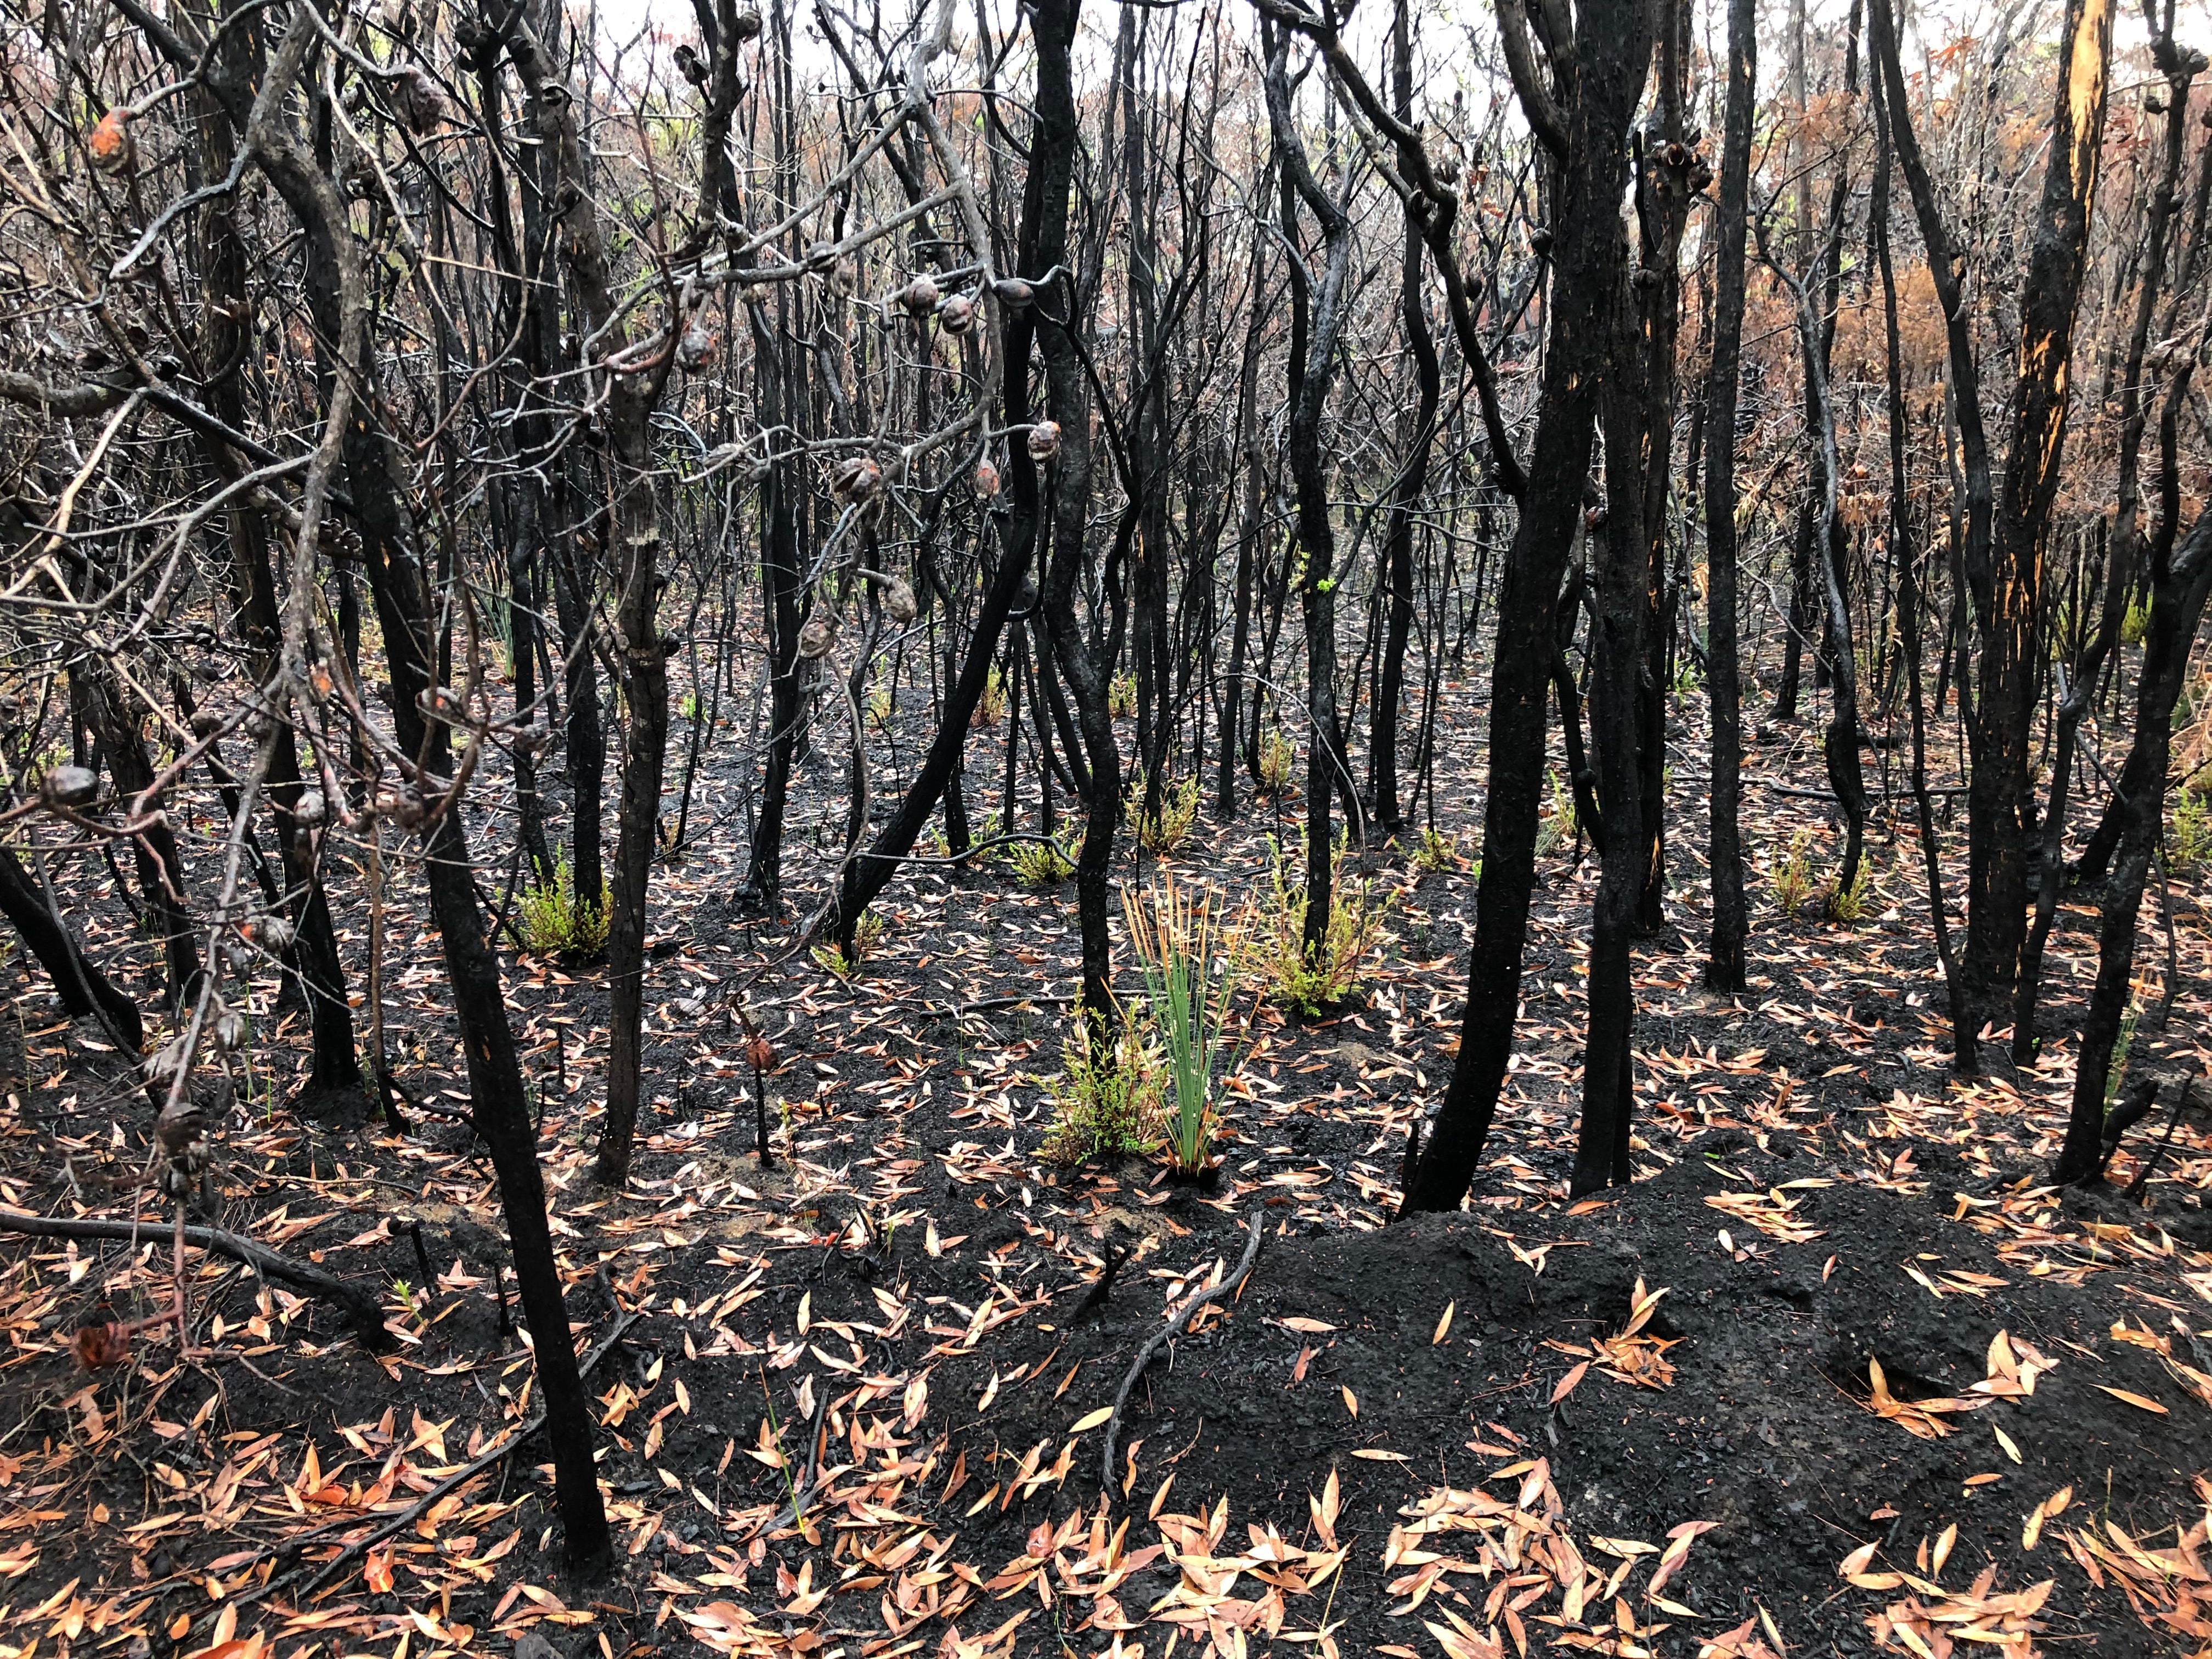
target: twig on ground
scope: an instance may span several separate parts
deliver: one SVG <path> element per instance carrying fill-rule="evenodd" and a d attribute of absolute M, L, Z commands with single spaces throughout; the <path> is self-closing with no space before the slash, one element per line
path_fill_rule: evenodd
<path fill-rule="evenodd" d="M 181 1243 L 252 1266 L 261 1274 L 294 1285 L 337 1306 L 344 1314 L 364 1347 L 382 1352 L 394 1345 L 394 1340 L 386 1329 L 380 1304 L 370 1293 L 323 1270 L 299 1261 L 228 1231 L 206 1227 L 181 1228 Z M 0 1231 L 41 1237 L 133 1241 L 143 1232 L 131 1222 L 83 1218 L 55 1218 L 0 1210 Z"/>
<path fill-rule="evenodd" d="M 1197 1310 L 1237 1291 L 1254 1267 L 1263 1235 L 1265 1212 L 1256 1207 L 1247 1219 L 1250 1235 L 1238 1267 L 1218 1285 L 1189 1297 L 1165 1326 L 1155 1331 L 1140 1348 L 1120 1385 L 1106 1428 L 1102 1455 L 1102 1490 L 1110 1502 L 1114 1484 L 1114 1466 L 1122 1414 L 1131 1391 L 1158 1349 L 1180 1334 Z"/>

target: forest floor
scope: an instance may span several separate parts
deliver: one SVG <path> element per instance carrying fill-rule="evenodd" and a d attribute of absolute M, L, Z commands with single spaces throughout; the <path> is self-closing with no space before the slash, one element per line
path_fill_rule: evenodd
<path fill-rule="evenodd" d="M 515 1439 L 531 1409 L 529 1351 L 501 1320 L 501 1226 L 489 1171 L 465 1124 L 418 1114 L 411 1134 L 293 1116 L 297 1017 L 270 1036 L 222 1133 L 224 1224 L 373 1289 L 399 1346 L 372 1355 L 325 1306 L 194 1255 L 196 1336 L 226 1357 L 186 1362 L 164 1335 L 89 1373 L 70 1352 L 80 1328 L 166 1305 L 167 1214 L 96 1172 L 136 1173 L 146 1126 L 116 1054 L 12 962 L 26 1052 L 0 1127 L 0 1194 L 16 1209 L 145 1218 L 139 1249 L 9 1239 L 0 1263 L 0 1659 L 71 1653 L 329 1656 L 758 1654 L 1498 1656 L 1552 1649 L 1626 1656 L 2212 1652 L 2212 1115 L 2182 1110 L 2152 1180 L 2124 1192 L 2169 1121 L 2164 1106 L 2123 1148 L 2103 1190 L 2049 1187 L 2072 1070 L 2063 1035 L 2029 1068 L 1954 1084 L 1915 842 L 1878 819 L 1867 918 L 1851 927 L 1781 915 L 1758 882 L 1751 993 L 1702 993 L 1704 769 L 1692 731 L 1677 750 L 1669 927 L 1638 952 L 1636 1184 L 1568 1204 L 1592 866 L 1565 847 L 1544 861 L 1516 1068 L 1468 1208 L 1390 1226 L 1407 1128 L 1440 1097 L 1455 1039 L 1474 894 L 1464 871 L 1419 875 L 1399 848 L 1358 856 L 1389 916 L 1362 1006 L 1310 1023 L 1263 1008 L 1231 1088 L 1216 1189 L 1169 1185 L 1153 1160 L 1066 1168 L 1044 1155 L 1078 952 L 1071 890 L 1024 891 L 1004 869 L 911 868 L 884 896 L 883 936 L 849 980 L 788 951 L 788 925 L 755 925 L 732 906 L 745 855 L 738 732 L 714 734 L 683 860 L 656 872 L 648 984 L 650 1102 L 629 1188 L 593 1186 L 606 1000 L 596 969 L 502 953 L 530 1078 L 544 1095 L 542 1156 L 600 1432 L 618 1563 L 592 1583 L 563 1576 L 544 1439 Z M 388 1015 L 402 1082 L 422 1102 L 465 1102 L 438 955 L 406 873 L 387 924 Z M 1762 732 L 1748 769 L 1747 839 L 1762 871 L 1805 829 L 1816 872 L 1834 861 L 1820 786 L 1817 735 L 1793 724 Z M 2204 884 L 2174 885 L 2182 976 L 2166 1030 L 2138 1035 L 2135 1060 L 2181 1076 L 2201 1060 L 2209 975 Z M 1131 1392 L 1110 1480 L 1101 1481 L 1104 1416 L 1139 1346 L 1185 1297 L 1237 1270 L 1254 1216 L 1265 1234 L 1250 1275 L 1159 1357 Z M 1179 880 L 1264 890 L 1268 836 L 1296 807 L 1267 801 L 1170 860 Z M 1481 720 L 1474 688 L 1450 688 L 1439 822 L 1473 847 Z M 2051 942 L 2050 1029 L 2065 1031 L 2094 968 L 2094 914 L 2069 908 Z M 728 1003 L 739 991 L 771 1022 L 775 1167 L 757 1167 L 752 1077 Z M 121 902 L 84 863 L 75 920 L 106 961 L 130 939 Z M 830 755 L 793 823 L 834 841 L 842 814 Z M 356 879 L 334 880 L 356 988 L 368 951 Z M 2164 988 L 2156 934 L 2144 951 L 2147 1003 Z"/>

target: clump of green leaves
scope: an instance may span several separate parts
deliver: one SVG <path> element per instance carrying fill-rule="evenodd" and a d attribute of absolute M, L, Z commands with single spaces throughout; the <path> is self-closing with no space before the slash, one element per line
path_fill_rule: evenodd
<path fill-rule="evenodd" d="M 1832 921 L 1848 925 L 1856 924 L 1865 916 L 1870 883 L 1870 863 L 1863 856 L 1854 879 L 1848 888 L 1842 886 L 1838 878 L 1832 878 L 1828 884 L 1826 896 L 1827 915 Z"/>
<path fill-rule="evenodd" d="M 2203 795 L 2186 787 L 2178 793 L 2170 817 L 2167 848 L 2171 862 L 2177 867 L 2196 867 L 2212 854 L 2212 811 L 2208 811 Z"/>
<path fill-rule="evenodd" d="M 2151 616 L 2151 602 L 2148 592 L 2142 592 L 2132 599 L 2123 616 L 2121 626 L 2121 637 L 2125 645 L 2141 646 L 2147 636 Z"/>
<path fill-rule="evenodd" d="M 1128 828 L 1141 848 L 1158 855 L 1179 851 L 1188 842 L 1197 821 L 1201 781 L 1194 774 L 1178 784 L 1171 782 L 1164 787 L 1158 814 L 1147 817 L 1142 809 L 1148 786 L 1141 775 L 1134 781 L 1125 811 Z"/>
<path fill-rule="evenodd" d="M 971 727 L 981 727 L 996 725 L 1005 718 L 1008 707 L 1008 697 L 1003 677 L 999 667 L 994 664 L 988 670 L 986 684 L 970 719 Z"/>
<path fill-rule="evenodd" d="M 1419 872 L 1425 875 L 1457 867 L 1461 860 L 1455 841 L 1432 825 L 1421 830 L 1412 854 L 1413 867 Z"/>
<path fill-rule="evenodd" d="M 866 708 L 867 721 L 871 727 L 878 731 L 888 729 L 892 712 L 892 702 L 890 687 L 879 686 L 872 693 Z"/>
<path fill-rule="evenodd" d="M 1041 890 L 1057 886 L 1073 876 L 1080 844 L 1065 849 L 1057 840 L 1016 842 L 1009 849 L 1006 859 L 1017 881 L 1024 887 Z"/>
<path fill-rule="evenodd" d="M 1124 674 L 1115 677 L 1109 684 L 1108 709 L 1110 717 L 1116 719 L 1133 717 L 1137 708 L 1137 685 L 1133 674 Z"/>
<path fill-rule="evenodd" d="M 864 913 L 854 927 L 853 956 L 848 961 L 834 943 L 817 944 L 810 953 L 816 964 L 839 979 L 848 981 L 860 966 L 878 949 L 886 933 L 886 924 L 883 916 L 872 911 Z"/>
<path fill-rule="evenodd" d="M 1794 918 L 1814 890 L 1809 854 L 1811 832 L 1801 830 L 1794 834 L 1785 849 L 1778 848 L 1770 860 L 1769 884 L 1775 902 L 1785 915 Z"/>
<path fill-rule="evenodd" d="M 526 945 L 534 954 L 595 957 L 605 946 L 611 920 L 611 897 L 604 884 L 595 903 L 582 902 L 576 892 L 572 867 L 564 863 L 556 871 L 554 881 L 525 889 L 520 898 L 517 926 Z"/>
<path fill-rule="evenodd" d="M 1064 1068 L 1054 1097 L 1054 1119 L 1042 1151 L 1048 1159 L 1067 1166 L 1100 1157 L 1140 1153 L 1157 1144 L 1163 1110 L 1162 1054 L 1141 1012 L 1124 1020 L 1110 1042 L 1096 1031 L 1090 1018 L 1079 1010 L 1064 1050 Z"/>
<path fill-rule="evenodd" d="M 1346 878 L 1343 871 L 1347 843 L 1340 834 L 1331 851 L 1331 907 L 1325 938 L 1309 953 L 1303 940 L 1309 900 L 1304 881 L 1294 878 L 1279 847 L 1270 837 L 1271 883 L 1249 935 L 1249 967 L 1273 998 L 1311 1018 L 1344 1003 L 1358 988 L 1362 963 L 1380 942 L 1391 896 L 1375 894 L 1370 880 Z"/>
<path fill-rule="evenodd" d="M 1165 1126 L 1168 1158 L 1174 1174 L 1194 1178 L 1206 1170 L 1217 1122 L 1214 1075 L 1235 983 L 1242 923 L 1224 923 L 1218 904 L 1210 891 L 1194 898 L 1168 877 L 1141 895 L 1125 889 L 1122 902 L 1130 939 L 1143 967 L 1152 1016 L 1165 1056 L 1167 1079 Z"/>
<path fill-rule="evenodd" d="M 1551 798 L 1549 812 L 1540 820 L 1535 851 L 1539 856 L 1552 856 L 1573 843 L 1579 826 L 1572 795 L 1565 789 L 1555 769 L 1548 772 Z"/>
<path fill-rule="evenodd" d="M 2105 1110 L 2109 1113 L 2124 1079 L 2140 1014 L 2140 1003 L 2131 999 L 2122 1021 L 2109 1063 L 2103 1101 Z"/>
<path fill-rule="evenodd" d="M 1287 793 L 1291 786 L 1295 758 L 1294 745 L 1285 733 L 1277 727 L 1263 733 L 1260 744 L 1256 781 L 1259 792 L 1265 795 L 1279 796 Z"/>

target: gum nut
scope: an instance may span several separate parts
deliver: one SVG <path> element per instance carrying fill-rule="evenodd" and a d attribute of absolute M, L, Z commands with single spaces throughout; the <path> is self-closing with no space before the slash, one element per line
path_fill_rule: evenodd
<path fill-rule="evenodd" d="M 319 790 L 309 789 L 302 793 L 295 807 L 293 815 L 295 822 L 302 827 L 312 829 L 320 826 L 327 821 L 328 809 L 326 799 Z"/>
<path fill-rule="evenodd" d="M 855 457 L 839 466 L 830 477 L 830 489 L 837 498 L 864 501 L 871 499 L 880 491 L 882 481 L 880 469 L 866 457 Z"/>
<path fill-rule="evenodd" d="M 805 262 L 808 269 L 818 272 L 827 271 L 836 263 L 838 256 L 836 246 L 832 241 L 822 240 L 812 244 L 805 251 Z"/>
<path fill-rule="evenodd" d="M 412 791 L 403 789 L 386 792 L 378 796 L 376 805 L 378 815 L 389 820 L 401 829 L 412 829 L 422 821 L 426 809 L 420 797 Z"/>
<path fill-rule="evenodd" d="M 760 12 L 749 7 L 739 9 L 730 21 L 729 28 L 732 38 L 739 43 L 749 41 L 759 36 L 763 29 Z"/>
<path fill-rule="evenodd" d="M 913 621 L 917 614 L 918 607 L 913 590 L 905 580 L 892 576 L 884 584 L 884 605 L 886 613 L 896 623 L 904 623 Z"/>
<path fill-rule="evenodd" d="M 974 317 L 974 302 L 969 296 L 956 294 L 945 301 L 939 313 L 940 324 L 946 331 L 956 335 L 964 333 L 971 326 Z"/>
<path fill-rule="evenodd" d="M 40 794 L 46 805 L 52 806 L 79 807 L 90 804 L 97 793 L 96 775 L 86 767 L 64 765 L 50 769 L 40 781 Z"/>
<path fill-rule="evenodd" d="M 1012 310 L 1022 310 L 1033 301 L 1034 291 L 1030 284 L 1020 278 L 1000 278 L 994 285 L 994 291 L 1001 302 Z"/>
<path fill-rule="evenodd" d="M 978 464 L 973 475 L 974 486 L 977 494 L 986 497 L 995 496 L 1000 488 L 1000 477 L 998 470 L 988 458 Z"/>
<path fill-rule="evenodd" d="M 1027 439 L 1028 453 L 1033 460 L 1042 461 L 1050 459 L 1057 453 L 1060 444 L 1060 430 L 1057 422 L 1045 421 L 1037 423 L 1030 430 Z"/>
<path fill-rule="evenodd" d="M 910 313 L 917 318 L 926 316 L 938 307 L 940 298 L 940 289 L 933 280 L 926 275 L 916 276 L 901 294 L 901 301 Z"/>
<path fill-rule="evenodd" d="M 818 613 L 808 620 L 800 631 L 797 647 L 799 657 L 809 659 L 819 659 L 829 652 L 836 638 L 836 628 L 835 619 L 826 614 Z"/>
<path fill-rule="evenodd" d="M 135 143 L 127 129 L 130 112 L 121 108 L 111 108 L 102 116 L 88 137 L 88 148 L 94 165 L 102 173 L 112 175 L 129 171 L 135 160 Z"/>

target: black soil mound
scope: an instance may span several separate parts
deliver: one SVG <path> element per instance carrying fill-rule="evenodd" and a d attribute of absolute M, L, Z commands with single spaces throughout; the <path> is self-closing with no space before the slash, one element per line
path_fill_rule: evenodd
<path fill-rule="evenodd" d="M 1740 1631 L 1728 1651 L 1864 1652 L 1897 1624 L 1953 1640 L 2093 1638 L 2096 1653 L 2179 1652 L 2200 1598 L 2211 1401 L 2194 1395 L 2203 1289 L 2160 1268 L 2157 1229 L 2099 1223 L 2087 1253 L 2042 1229 L 2061 1204 L 2048 1190 L 1953 1194 L 1939 1178 L 1910 1196 L 1716 1133 L 1655 1178 L 1581 1212 L 1426 1216 L 1376 1232 L 1311 1240 L 1271 1237 L 1225 1317 L 1162 1350 L 1129 1396 L 1115 1496 L 1133 1547 L 1152 1510 L 1170 1539 L 1201 1526 L 1216 1539 L 1200 1559 L 1249 1560 L 1229 1601 L 1266 1600 L 1266 1551 L 1247 1524 L 1279 1529 L 1292 1555 L 1320 1548 L 1308 1499 L 1338 1484 L 1336 1582 L 1286 1599 L 1285 1628 L 1328 1626 L 1343 1652 L 1413 1650 L 1489 1654 L 1493 1638 L 1627 1653 L 1644 1646 L 1690 1654 Z M 1089 1534 L 1063 1522 L 1097 1504 L 1102 1426 L 1080 1433 L 1064 1480 L 1027 1483 L 1115 1390 L 1162 1314 L 1161 1286 L 1128 1272 L 1103 1310 L 1036 1325 L 938 1376 L 993 1397 L 962 1434 L 974 1492 L 1013 1486 L 962 1526 L 963 1548 L 990 1559 L 1075 1562 Z M 1136 1619 L 1176 1589 L 1177 1565 L 1163 1555 L 1117 1586 L 1115 1604 Z M 1091 1603 L 1066 1601 L 1059 1628 L 1079 1627 Z M 1233 1273 L 1239 1239 L 1224 1227 L 1221 1261 Z M 1679 1562 L 1648 1592 L 1671 1547 Z"/>

